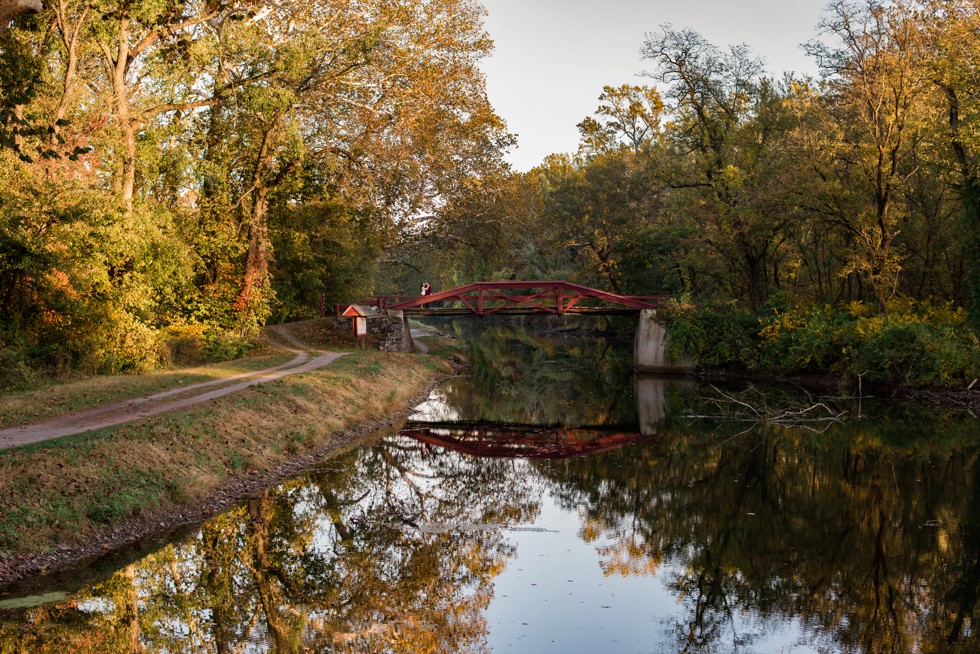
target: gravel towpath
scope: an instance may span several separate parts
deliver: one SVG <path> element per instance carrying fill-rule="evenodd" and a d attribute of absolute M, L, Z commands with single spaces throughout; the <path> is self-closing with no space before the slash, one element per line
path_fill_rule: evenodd
<path fill-rule="evenodd" d="M 286 349 L 297 355 L 287 363 L 222 379 L 196 383 L 186 386 L 117 402 L 78 413 L 56 417 L 42 422 L 0 430 L 0 450 L 18 447 L 133 421 L 196 405 L 240 391 L 255 385 L 314 370 L 328 365 L 345 354 L 325 351 L 308 352 L 304 344 L 294 337 L 283 324 L 270 327 L 276 336 L 290 345 Z"/>

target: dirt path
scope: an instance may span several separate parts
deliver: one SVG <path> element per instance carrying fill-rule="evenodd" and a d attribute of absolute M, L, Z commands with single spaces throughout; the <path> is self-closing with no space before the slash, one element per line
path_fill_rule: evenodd
<path fill-rule="evenodd" d="M 268 326 L 269 329 L 279 338 L 286 342 L 286 343 L 299 351 L 307 350 L 309 346 L 298 339 L 289 329 L 287 325 L 282 324 Z"/>
<path fill-rule="evenodd" d="M 114 403 L 82 412 L 58 417 L 38 423 L 0 430 L 0 451 L 7 449 L 112 426 L 188 407 L 228 395 L 255 385 L 324 367 L 345 354 L 317 350 L 314 354 L 302 350 L 308 347 L 301 342 L 283 325 L 276 325 L 271 327 L 277 336 L 296 348 L 290 347 L 285 348 L 297 355 L 287 363 L 222 379 L 203 382 Z"/>
<path fill-rule="evenodd" d="M 421 353 L 426 354 L 429 352 L 429 347 L 417 339 L 432 335 L 432 333 L 426 330 L 413 328 L 410 332 L 413 342 L 414 347 Z"/>

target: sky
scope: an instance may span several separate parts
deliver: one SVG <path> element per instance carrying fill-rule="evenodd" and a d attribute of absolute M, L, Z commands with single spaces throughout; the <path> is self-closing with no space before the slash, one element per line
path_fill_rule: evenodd
<path fill-rule="evenodd" d="M 654 83 L 637 75 L 651 64 L 640 59 L 639 51 L 646 33 L 656 32 L 665 22 L 677 29 L 693 28 L 717 46 L 745 43 L 766 62 L 768 73 L 779 75 L 786 70 L 816 76 L 816 64 L 805 55 L 800 45 L 815 37 L 817 25 L 827 0 L 481 0 L 488 11 L 484 26 L 495 42 L 494 54 L 483 63 L 490 101 L 518 138 L 519 147 L 507 157 L 516 170 L 525 171 L 541 162 L 547 154 L 575 151 L 578 141 L 577 123 L 595 111 L 603 85 Z"/>

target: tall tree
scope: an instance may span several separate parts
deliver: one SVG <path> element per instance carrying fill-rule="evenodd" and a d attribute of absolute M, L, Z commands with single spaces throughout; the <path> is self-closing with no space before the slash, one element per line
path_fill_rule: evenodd
<path fill-rule="evenodd" d="M 247 116 L 231 113 L 220 120 L 235 121 L 231 137 L 214 148 L 228 150 L 226 179 L 233 185 L 226 201 L 239 212 L 248 235 L 247 252 L 235 307 L 244 316 L 263 306 L 268 292 L 269 250 L 268 215 L 272 202 L 315 201 L 319 192 L 337 193 L 355 206 L 373 206 L 393 224 L 417 217 L 466 176 L 498 161 L 499 146 L 509 138 L 486 100 L 483 77 L 475 63 L 490 50 L 490 42 L 481 28 L 481 7 L 465 0 L 390 3 L 375 0 L 366 4 L 323 2 L 278 9 L 259 22 L 238 26 L 235 41 L 253 45 L 239 55 L 251 69 L 266 71 L 262 83 L 242 86 L 235 96 L 237 102 L 253 109 Z M 301 172 L 324 183 L 301 184 Z M 318 17 L 330 15 L 329 28 L 325 30 Z"/>
<path fill-rule="evenodd" d="M 116 2 L 101 6 L 101 20 L 90 22 L 94 43 L 103 57 L 105 96 L 111 99 L 111 119 L 116 138 L 112 140 L 114 153 L 113 188 L 126 203 L 131 203 L 136 193 L 139 133 L 149 121 L 162 114 L 183 111 L 212 104 L 216 99 L 200 96 L 201 81 L 207 72 L 198 67 L 181 66 L 181 53 L 186 52 L 211 35 L 202 26 L 223 14 L 241 11 L 238 7 L 169 0 L 162 3 L 145 1 L 129 2 Z"/>
<path fill-rule="evenodd" d="M 963 210 L 963 225 L 967 234 L 965 256 L 968 267 L 971 310 L 974 324 L 980 325 L 980 129 L 978 131 L 980 78 L 980 7 L 975 0 L 926 0 L 920 3 L 924 20 L 925 51 L 931 55 L 929 60 L 931 79 L 940 90 L 940 100 L 937 104 L 939 117 L 944 128 L 942 133 L 953 158 L 952 178 L 960 194 Z"/>
<path fill-rule="evenodd" d="M 838 0 L 832 3 L 821 27 L 834 41 L 830 44 L 812 42 L 807 49 L 817 58 L 828 84 L 824 105 L 837 128 L 823 136 L 828 139 L 820 172 L 828 181 L 827 192 L 837 195 L 846 194 L 857 202 L 852 204 L 837 199 L 833 204 L 847 208 L 831 218 L 848 236 L 852 249 L 848 270 L 868 283 L 881 309 L 898 291 L 903 256 L 896 249 L 896 240 L 908 215 L 900 199 L 907 176 L 913 171 L 913 153 L 923 134 L 923 102 L 930 85 L 914 14 L 906 7 L 873 0 Z"/>
<path fill-rule="evenodd" d="M 649 34 L 641 49 L 642 57 L 655 65 L 647 75 L 667 84 L 672 117 L 670 138 L 674 150 L 662 175 L 674 198 L 699 221 L 701 237 L 710 254 L 720 259 L 724 272 L 719 280 L 731 293 L 745 297 L 753 308 L 761 307 L 775 282 L 772 263 L 788 218 L 782 196 L 771 193 L 773 162 L 777 161 L 781 140 L 787 129 L 777 86 L 763 76 L 762 63 L 743 45 L 723 51 L 706 41 L 700 34 L 690 30 L 676 31 L 666 25 L 659 33 Z"/>
<path fill-rule="evenodd" d="M 623 143 L 637 155 L 660 135 L 664 106 L 660 93 L 653 87 L 634 85 L 623 85 L 618 87 L 605 86 L 599 98 L 600 103 L 594 117 L 588 117 L 578 124 L 582 146 L 586 154 L 604 152 Z"/>

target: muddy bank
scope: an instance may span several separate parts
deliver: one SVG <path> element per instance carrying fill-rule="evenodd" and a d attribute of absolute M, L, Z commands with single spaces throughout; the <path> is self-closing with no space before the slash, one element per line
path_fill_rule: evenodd
<path fill-rule="evenodd" d="M 438 383 L 459 370 L 461 366 L 457 363 L 453 372 L 434 379 L 422 390 L 412 396 L 403 409 L 379 419 L 366 421 L 354 428 L 332 433 L 316 448 L 266 470 L 249 469 L 240 475 L 225 480 L 200 500 L 187 504 L 153 512 L 135 519 L 98 530 L 83 544 L 59 544 L 51 552 L 19 554 L 0 558 L 0 586 L 7 586 L 33 577 L 46 575 L 95 562 L 117 550 L 162 533 L 193 525 L 224 511 L 253 494 L 308 469 L 339 451 L 382 430 L 390 428 L 402 421 L 412 412 L 412 407 L 425 400 L 429 393 Z"/>

